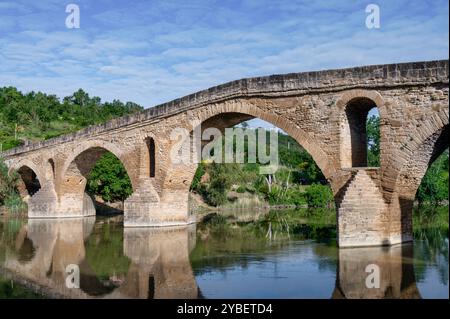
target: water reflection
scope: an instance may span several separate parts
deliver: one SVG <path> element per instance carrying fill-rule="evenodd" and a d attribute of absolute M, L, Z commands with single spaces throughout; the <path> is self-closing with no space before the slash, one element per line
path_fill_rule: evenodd
<path fill-rule="evenodd" d="M 391 299 L 417 299 L 421 298 L 420 294 L 417 288 L 412 260 L 413 260 L 413 244 L 399 246 L 387 247 L 355 248 L 339 249 L 339 263 L 336 278 L 336 287 L 331 298 L 342 299 L 340 298 L 355 299 L 382 299 L 386 298 Z M 379 284 L 374 288 L 376 280 Z M 373 277 L 379 275 L 379 278 Z"/>
<path fill-rule="evenodd" d="M 96 219 L 89 217 L 80 219 L 10 220 L 0 222 L 0 270 L 51 297 L 62 298 L 165 298 L 169 299 L 220 298 L 420 298 L 424 296 L 448 298 L 443 291 L 448 290 L 448 235 L 443 237 L 438 248 L 430 247 L 430 241 L 420 240 L 413 244 L 390 247 L 338 249 L 332 241 L 309 238 L 303 233 L 273 240 L 249 228 L 229 227 L 222 224 L 211 227 L 201 226 L 152 228 L 123 228 L 122 223 L 111 218 Z M 80 289 L 69 289 L 66 284 L 66 267 L 71 264 L 78 265 L 80 270 Z M 367 287 L 368 265 L 377 265 L 379 269 L 379 288 Z M 328 234 L 326 229 L 315 229 L 313 233 L 307 226 L 300 229 L 308 229 L 308 234 Z"/>
<path fill-rule="evenodd" d="M 2 268 L 22 281 L 25 280 L 31 285 L 39 287 L 41 291 L 53 297 L 78 298 L 164 298 L 172 299 L 179 298 L 197 298 L 198 290 L 189 260 L 189 254 L 195 244 L 195 226 L 171 228 L 142 228 L 125 229 L 123 237 L 123 247 L 114 247 L 118 249 L 123 249 L 123 253 L 129 260 L 128 269 L 125 276 L 117 276 L 114 269 L 109 269 L 112 275 L 108 280 L 103 280 L 93 268 L 99 268 L 90 264 L 87 255 L 85 242 L 92 232 L 95 222 L 95 216 L 90 218 L 57 220 L 45 219 L 31 219 L 20 228 L 14 241 L 14 247 L 3 247 L 5 256 Z M 73 264 L 79 266 L 80 272 L 80 289 L 68 288 L 66 284 L 66 267 Z"/>

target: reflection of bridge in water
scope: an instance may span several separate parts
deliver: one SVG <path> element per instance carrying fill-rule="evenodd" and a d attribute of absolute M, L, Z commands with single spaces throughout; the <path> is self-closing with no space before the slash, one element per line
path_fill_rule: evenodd
<path fill-rule="evenodd" d="M 28 260 L 19 254 L 18 258 L 7 259 L 4 264 L 4 268 L 21 282 L 26 283 L 53 297 L 76 298 L 187 298 L 198 298 L 198 290 L 189 260 L 189 253 L 195 245 L 195 226 L 171 228 L 137 228 L 125 229 L 123 247 L 124 253 L 131 261 L 127 274 L 122 283 L 119 287 L 112 287 L 103 283 L 97 276 L 86 259 L 85 241 L 93 229 L 95 217 L 91 218 L 56 220 L 29 220 L 27 225 L 23 226 L 16 239 L 16 249 L 21 250 L 24 244 L 29 246 L 31 240 L 33 253 L 28 255 Z M 71 264 L 79 265 L 80 270 L 80 289 L 66 288 L 66 266 Z"/>
<path fill-rule="evenodd" d="M 108 285 L 98 277 L 87 260 L 85 242 L 94 229 L 95 217 L 70 219 L 31 219 L 21 229 L 15 239 L 15 250 L 19 253 L 6 258 L 3 267 L 15 279 L 52 297 L 69 298 L 136 298 L 193 299 L 201 297 L 189 259 L 189 254 L 195 246 L 196 238 L 195 226 L 152 228 L 124 228 L 123 252 L 130 260 L 128 271 L 121 282 L 120 286 Z M 339 249 L 339 260 L 336 272 L 336 285 L 334 291 L 330 293 L 332 298 L 421 298 L 416 285 L 413 266 L 413 246 L 409 244 L 390 247 L 355 248 Z M 66 267 L 72 263 L 80 266 L 80 289 L 71 289 L 66 287 Z M 367 288 L 366 283 L 367 276 L 366 267 L 372 263 L 380 267 L 380 288 Z"/>
<path fill-rule="evenodd" d="M 413 263 L 413 245 L 410 244 L 387 247 L 350 248 L 339 250 L 339 261 L 336 278 L 336 287 L 331 298 L 338 299 L 346 298 L 349 299 L 358 299 L 362 298 L 367 299 L 417 299 L 421 298 L 420 294 L 416 285 Z M 366 284 L 366 280 L 371 273 L 366 271 L 367 265 L 375 265 L 379 267 L 379 288 L 368 288 Z"/>

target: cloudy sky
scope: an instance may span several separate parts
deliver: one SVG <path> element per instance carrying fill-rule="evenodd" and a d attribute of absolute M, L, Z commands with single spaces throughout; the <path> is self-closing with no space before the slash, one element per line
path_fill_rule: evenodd
<path fill-rule="evenodd" d="M 116 98 L 125 101 L 133 101 L 148 107 L 225 82 L 245 77 L 385 63 L 440 59 L 448 59 L 449 42 L 448 23 L 449 10 L 447 0 L 383 1 L 323 1 L 311 0 L 305 1 L 287 0 L 277 1 L 255 0 L 234 1 L 218 0 L 174 0 L 152 1 L 74 0 L 70 1 L 44 0 L 0 0 L 0 86 L 15 86 L 24 91 L 38 90 L 64 97 L 81 88 L 108 101 Z M 365 22 L 367 14 L 364 9 L 372 2 L 380 7 L 381 25 L 380 29 L 367 29 Z M 66 6 L 71 2 L 80 7 L 80 29 L 66 29 Z"/>

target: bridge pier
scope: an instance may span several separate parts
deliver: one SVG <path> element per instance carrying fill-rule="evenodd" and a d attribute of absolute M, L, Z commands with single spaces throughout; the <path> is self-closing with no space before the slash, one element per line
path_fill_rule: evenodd
<path fill-rule="evenodd" d="M 189 190 L 169 191 L 165 191 L 161 199 L 154 188 L 150 179 L 144 179 L 140 181 L 138 189 L 124 202 L 124 227 L 151 227 L 174 226 L 187 225 L 195 222 L 195 217 L 189 213 L 189 204 L 188 202 Z"/>
<path fill-rule="evenodd" d="M 353 168 L 347 170 L 351 171 L 351 177 L 344 186 L 341 193 L 336 199 L 337 213 L 338 243 L 339 247 L 385 246 L 408 242 L 412 240 L 412 205 L 388 205 L 385 201 L 379 183 L 378 168 Z"/>
<path fill-rule="evenodd" d="M 80 194 L 64 194 L 58 197 L 53 181 L 46 181 L 43 185 L 41 189 L 28 199 L 28 218 L 41 218 L 78 217 L 95 216 L 96 212 L 94 203 L 90 196 L 84 192 Z"/>

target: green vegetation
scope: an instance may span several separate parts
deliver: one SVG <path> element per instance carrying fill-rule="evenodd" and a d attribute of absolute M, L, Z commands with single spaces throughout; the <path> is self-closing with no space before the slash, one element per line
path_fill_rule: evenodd
<path fill-rule="evenodd" d="M 16 172 L 12 172 L 12 174 L 8 174 L 8 168 L 5 164 L 2 158 L 0 158 L 0 206 L 2 205 L 8 208 L 11 212 L 21 211 L 25 209 L 26 205 L 22 200 L 17 190 L 17 185 L 19 177 Z"/>
<path fill-rule="evenodd" d="M 123 250 L 123 229 L 119 223 L 110 223 L 106 220 L 103 224 L 91 234 L 85 244 L 86 250 L 86 260 L 98 278 L 102 281 L 109 281 L 113 276 L 123 278 L 126 276 L 131 262 L 129 258 L 124 255 Z"/>
<path fill-rule="evenodd" d="M 305 195 L 306 195 L 306 200 L 309 207 L 323 207 L 329 204 L 333 199 L 333 195 L 330 188 L 326 186 L 319 184 L 312 184 L 311 186 L 307 188 Z"/>
<path fill-rule="evenodd" d="M 0 278 L 0 299 L 43 299 L 43 296 L 21 285 L 16 284 L 12 281 L 3 279 Z"/>
<path fill-rule="evenodd" d="M 380 167 L 380 130 L 379 128 L 380 124 L 380 120 L 379 116 L 371 115 L 373 116 L 368 117 L 366 125 L 368 150 L 367 157 L 368 167 Z"/>
<path fill-rule="evenodd" d="M 447 147 L 447 150 L 440 156 L 438 158 L 429 168 L 426 173 L 417 192 L 416 197 L 420 204 L 431 204 L 435 205 L 445 200 L 448 200 L 449 192 L 449 151 Z"/>
<path fill-rule="evenodd" d="M 259 174 L 260 165 L 251 163 L 243 164 L 218 164 L 214 162 L 203 162 L 199 165 L 191 186 L 191 190 L 200 194 L 207 203 L 214 206 L 228 205 L 232 200 L 228 196 L 233 189 L 241 198 L 250 194 L 272 205 L 311 205 L 315 207 L 329 206 L 333 199 L 330 188 L 326 185 L 326 181 L 322 173 L 310 156 L 294 139 L 287 135 L 278 132 L 279 155 L 280 165 L 275 174 L 265 175 Z M 311 189 L 320 191 L 314 197 L 307 191 L 312 183 L 318 184 Z M 248 141 L 244 145 L 245 159 L 248 155 Z"/>
<path fill-rule="evenodd" d="M 132 194 L 131 182 L 125 169 L 121 162 L 112 153 L 108 152 L 103 155 L 98 161 L 96 165 L 90 173 L 87 186 L 87 191 L 89 194 L 101 196 L 104 201 L 108 202 L 123 201 Z"/>
<path fill-rule="evenodd" d="M 81 89 L 71 95 L 64 98 L 60 101 L 55 95 L 49 95 L 39 92 L 32 92 L 24 94 L 13 87 L 2 87 L 0 91 L 0 141 L 3 150 L 21 145 L 28 141 L 32 142 L 39 141 L 76 131 L 87 126 L 101 123 L 117 117 L 140 111 L 143 107 L 131 102 L 123 103 L 117 100 L 102 103 L 100 97 L 91 97 Z"/>

